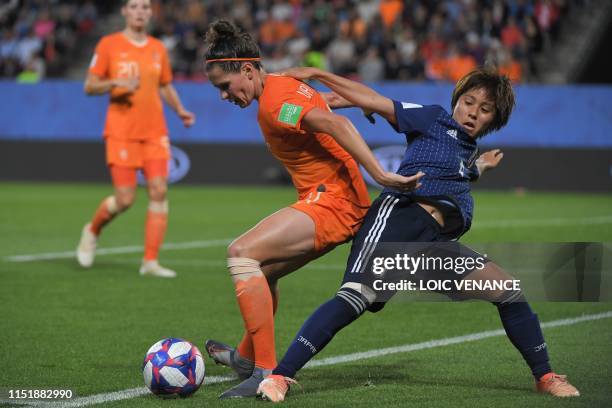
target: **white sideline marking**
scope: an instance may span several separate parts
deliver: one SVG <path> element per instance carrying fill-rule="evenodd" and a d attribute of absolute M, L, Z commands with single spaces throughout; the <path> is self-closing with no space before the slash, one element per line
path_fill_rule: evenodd
<path fill-rule="evenodd" d="M 35 254 L 17 255 L 10 256 L 3 258 L 8 262 L 27 262 L 45 260 L 76 258 L 76 249 L 71 251 L 53 252 Z M 162 250 L 179 250 L 214 247 L 223 246 L 229 244 L 232 239 L 213 239 L 215 240 L 193 241 L 178 243 L 166 243 L 162 245 Z M 96 255 L 122 254 L 135 253 L 139 253 L 144 251 L 143 246 L 121 246 L 123 247 L 99 248 L 96 251 Z"/>
<path fill-rule="evenodd" d="M 499 329 L 459 336 L 394 347 L 373 350 L 332 357 L 312 361 L 303 368 L 309 368 L 333 365 L 388 355 L 428 349 L 469 342 L 494 337 L 505 336 L 505 330 Z M 60 408 L 69 407 L 81 407 L 114 401 L 135 398 L 150 393 L 146 388 L 142 387 L 104 394 L 98 394 L 86 397 L 81 397 L 70 401 L 60 402 L 28 402 L 24 401 L 16 402 L 0 399 L 0 403 L 5 402 L 23 405 Z M 548 328 L 568 326 L 583 322 L 612 318 L 612 311 L 551 321 L 540 324 L 542 328 Z M 205 378 L 205 384 L 210 384 L 229 381 L 237 377 L 227 377 L 217 376 Z"/>
<path fill-rule="evenodd" d="M 573 225 L 595 225 L 612 223 L 612 216 L 595 216 L 597 217 L 578 218 L 525 219 L 501 220 L 477 222 L 475 223 L 471 229 L 513 227 L 520 227 L 547 226 L 551 227 Z M 75 250 L 67 251 L 5 256 L 4 260 L 10 262 L 28 262 L 46 260 L 67 259 L 76 257 Z M 217 239 L 213 240 L 195 241 L 177 243 L 167 243 L 162 246 L 162 250 L 180 250 L 223 246 L 229 244 L 232 239 Z M 123 247 L 97 248 L 96 255 L 124 254 L 144 252 L 143 246 L 121 246 Z"/>
<path fill-rule="evenodd" d="M 227 268 L 227 260 L 225 259 L 214 260 L 198 259 L 164 259 L 162 263 L 165 265 L 174 266 L 210 267 L 220 267 Z M 345 268 L 347 264 L 331 263 L 333 264 L 321 263 L 308 263 L 299 269 L 312 269 L 329 270 Z M 129 259 L 114 259 L 105 261 L 105 264 L 122 265 L 141 265 L 142 259 L 140 258 L 133 258 Z"/>
<path fill-rule="evenodd" d="M 15 405 L 21 405 L 41 407 L 67 408 L 72 407 L 81 407 L 128 399 L 136 398 L 151 393 L 146 387 L 139 387 L 110 393 L 93 395 L 86 397 L 79 397 L 71 400 L 57 401 L 24 401 L 0 400 L 0 403 L 9 403 Z M 230 381 L 238 378 L 234 376 L 213 376 L 211 377 L 205 377 L 204 385 Z"/>
<path fill-rule="evenodd" d="M 504 329 L 498 329 L 449 338 L 428 341 L 419 343 L 355 353 L 312 361 L 304 367 L 312 367 L 332 365 L 393 354 L 402 353 L 439 347 L 450 345 L 464 343 L 494 337 L 506 335 Z M 547 328 L 574 325 L 581 322 L 612 318 L 612 311 L 608 311 L 597 314 L 585 315 L 579 317 L 563 319 L 542 323 L 541 328 Z"/>

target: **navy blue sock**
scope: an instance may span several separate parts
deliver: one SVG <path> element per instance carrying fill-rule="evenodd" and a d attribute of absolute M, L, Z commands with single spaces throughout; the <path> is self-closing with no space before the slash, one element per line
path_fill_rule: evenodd
<path fill-rule="evenodd" d="M 545 342 L 537 315 L 533 313 L 529 305 L 522 295 L 518 301 L 506 303 L 496 303 L 503 326 L 509 339 L 521 354 L 531 370 L 536 380 L 545 374 L 552 371 L 549 361 L 547 350 L 547 345 Z"/>
<path fill-rule="evenodd" d="M 277 367 L 273 370 L 273 374 L 294 378 L 297 371 L 301 369 L 304 365 L 326 346 L 336 333 L 359 317 L 367 306 L 358 293 L 349 289 L 341 289 L 335 297 L 320 306 L 305 322 Z"/>

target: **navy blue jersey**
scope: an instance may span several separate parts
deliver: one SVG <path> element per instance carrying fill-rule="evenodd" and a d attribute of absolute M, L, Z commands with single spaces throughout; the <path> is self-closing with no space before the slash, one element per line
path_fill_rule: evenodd
<path fill-rule="evenodd" d="M 420 201 L 429 202 L 441 209 L 445 217 L 445 227 L 442 234 L 448 239 L 456 239 L 470 229 L 474 205 L 470 189 L 470 181 L 478 179 L 479 173 L 475 163 L 478 156 L 478 149 L 475 139 L 468 135 L 442 106 L 434 105 L 425 106 L 403 102 L 394 101 L 396 122 L 395 131 L 406 134 L 407 148 L 397 173 L 406 176 L 411 176 L 420 171 L 426 174 L 421 180 L 423 185 L 416 191 L 408 194 Z M 383 193 L 400 194 L 386 188 Z"/>

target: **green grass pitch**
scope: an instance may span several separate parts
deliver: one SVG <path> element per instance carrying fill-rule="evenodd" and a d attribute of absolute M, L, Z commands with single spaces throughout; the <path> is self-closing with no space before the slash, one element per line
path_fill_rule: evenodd
<path fill-rule="evenodd" d="M 110 189 L 107 185 L 0 183 L 0 388 L 70 388 L 80 397 L 142 387 L 141 362 L 148 347 L 165 336 L 185 337 L 201 347 L 208 337 L 236 344 L 243 330 L 231 283 L 224 266 L 225 245 L 163 251 L 160 260 L 180 274 L 176 280 L 144 279 L 137 274 L 141 252 L 99 256 L 91 270 L 80 269 L 72 257 L 14 263 L 8 256 L 74 251 L 81 228 Z M 580 398 L 562 401 L 534 393 L 531 374 L 505 336 L 303 370 L 298 377 L 303 389 L 293 388 L 287 406 L 402 406 L 539 407 L 612 406 L 612 318 L 544 329 L 554 369 L 567 375 L 583 394 Z M 550 194 L 498 192 L 476 192 L 475 224 L 463 242 L 521 242 L 612 241 L 612 195 Z M 501 328 L 495 308 L 485 303 L 395 303 L 377 315 L 368 314 L 339 334 L 317 359 L 462 335 Z M 178 243 L 234 238 L 270 213 L 293 202 L 295 194 L 290 188 L 174 186 L 170 188 L 170 222 L 165 242 Z M 276 319 L 277 354 L 280 358 L 305 318 L 321 303 L 336 293 L 349 247 L 345 245 L 281 281 L 280 309 Z M 161 401 L 151 394 L 104 404 L 111 407 L 150 407 L 261 406 L 261 401 L 218 401 L 217 395 L 235 382 L 206 385 L 192 397 L 184 400 Z M 142 245 L 146 196 L 142 190 L 135 206 L 106 228 L 100 242 L 100 248 Z M 539 303 L 532 304 L 542 322 L 610 311 L 612 303 Z M 230 372 L 206 359 L 207 377 L 226 376 Z"/>

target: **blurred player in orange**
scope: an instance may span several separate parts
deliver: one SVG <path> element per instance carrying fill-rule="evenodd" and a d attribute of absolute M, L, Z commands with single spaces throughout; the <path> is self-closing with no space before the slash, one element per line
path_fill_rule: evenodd
<path fill-rule="evenodd" d="M 293 78 L 266 73 L 261 66 L 259 48 L 248 34 L 240 31 L 228 21 L 221 20 L 212 24 L 207 35 L 206 69 L 211 83 L 220 90 L 221 98 L 244 109 L 255 100 L 259 102 L 258 121 L 269 150 L 288 170 L 298 194 L 297 202 L 272 214 L 235 240 L 228 248 L 228 268 L 235 287 L 235 292 L 246 329 L 243 339 L 236 349 L 213 340 L 207 341 L 206 347 L 209 354 L 217 363 L 232 367 L 244 381 L 222 394 L 221 398 L 254 397 L 259 383 L 276 365 L 274 330 L 274 315 L 278 302 L 277 280 L 351 239 L 357 231 L 370 204 L 368 193 L 356 162 L 360 163 L 379 184 L 403 191 L 411 191 L 418 187 L 422 173 L 407 177 L 384 171 L 351 122 L 344 117 L 331 113 L 324 97 L 309 86 Z"/>
<path fill-rule="evenodd" d="M 111 94 L 104 132 L 106 147 L 106 158 L 114 188 L 114 194 L 102 200 L 91 221 L 84 226 L 77 251 L 78 263 L 85 268 L 93 264 L 97 240 L 103 227 L 117 215 L 129 208 L 135 200 L 137 181 L 137 170 L 142 169 L 146 178 L 149 203 L 145 226 L 145 249 L 140 274 L 162 277 L 174 277 L 177 273 L 159 265 L 157 259 L 167 226 L 168 203 L 166 198 L 168 167 L 170 156 L 168 133 L 160 95 L 176 113 L 187 128 L 195 123 L 195 116 L 184 108 L 172 83 L 172 71 L 167 53 L 161 41 L 147 35 L 146 29 L 152 15 L 151 0 L 124 0 L 121 9 L 125 22 L 125 30 L 102 37 L 96 48 L 84 87 L 88 95 Z"/>

